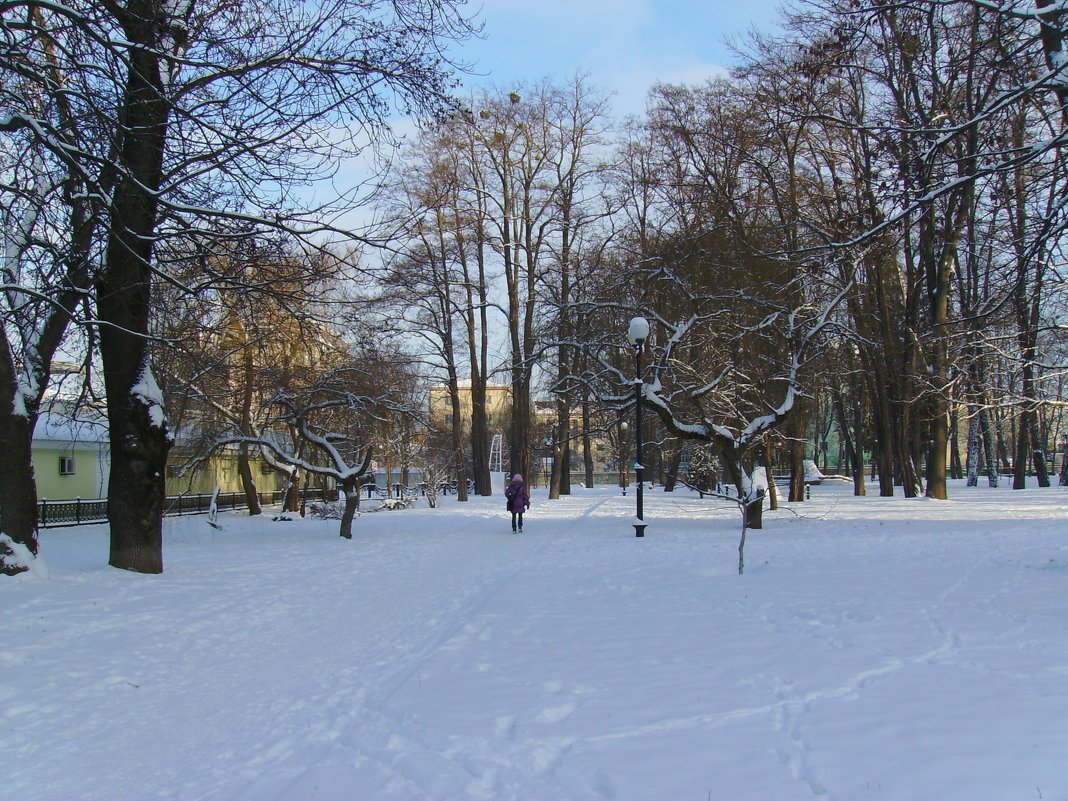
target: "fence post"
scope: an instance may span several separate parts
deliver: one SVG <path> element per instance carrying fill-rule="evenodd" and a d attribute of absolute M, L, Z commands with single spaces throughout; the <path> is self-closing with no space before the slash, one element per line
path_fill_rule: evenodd
<path fill-rule="evenodd" d="M 47 525 L 47 499 L 42 497 L 41 504 L 41 526 L 43 527 Z"/>
<path fill-rule="evenodd" d="M 77 496 L 75 505 L 76 513 L 76 523 L 79 524 L 81 523 L 81 498 Z"/>

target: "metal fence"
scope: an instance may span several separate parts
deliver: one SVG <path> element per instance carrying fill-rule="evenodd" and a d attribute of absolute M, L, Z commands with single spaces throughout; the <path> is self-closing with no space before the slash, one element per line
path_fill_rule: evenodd
<path fill-rule="evenodd" d="M 104 499 L 80 499 L 57 501 L 40 500 L 38 504 L 39 528 L 67 527 L 107 521 L 108 500 Z M 164 516 L 204 514 L 210 510 L 213 495 L 182 495 L 166 497 Z M 243 492 L 219 493 L 216 506 L 219 511 L 247 508 L 247 499 Z M 304 501 L 326 499 L 336 497 L 336 490 L 310 489 L 302 491 Z M 281 490 L 270 493 L 259 493 L 260 503 L 264 505 L 280 504 L 286 492 Z"/>

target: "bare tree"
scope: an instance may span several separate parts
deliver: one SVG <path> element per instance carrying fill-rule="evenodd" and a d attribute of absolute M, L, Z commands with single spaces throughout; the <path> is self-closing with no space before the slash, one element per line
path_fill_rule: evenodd
<path fill-rule="evenodd" d="M 235 426 L 248 437 L 264 425 L 262 401 L 299 371 L 317 375 L 347 358 L 346 345 L 336 331 L 341 328 L 340 315 L 350 310 L 350 300 L 338 287 L 351 273 L 353 258 L 341 258 L 309 249 L 291 237 L 242 234 L 239 228 L 228 241 L 210 240 L 206 254 L 198 251 L 206 243 L 190 242 L 183 268 L 179 254 L 170 254 L 171 273 L 191 283 L 212 277 L 194 294 L 182 288 L 160 287 L 154 296 L 153 357 L 172 422 L 184 442 L 182 458 L 196 464 L 212 454 L 218 432 Z M 261 514 L 259 493 L 250 464 L 248 443 L 238 443 L 237 465 L 250 514 Z"/>
<path fill-rule="evenodd" d="M 219 444 L 246 444 L 259 446 L 269 463 L 299 470 L 308 475 L 332 479 L 344 494 L 345 508 L 341 520 L 340 537 L 352 538 L 351 526 L 359 504 L 360 479 L 368 473 L 376 442 L 385 442 L 380 427 L 396 416 L 413 418 L 418 416 L 408 384 L 397 379 L 404 371 L 399 359 L 372 352 L 362 352 L 350 358 L 350 364 L 327 370 L 317 375 L 286 376 L 286 383 L 263 402 L 266 414 L 262 427 L 249 436 L 236 430 L 217 439 Z"/>
<path fill-rule="evenodd" d="M 323 4 L 141 0 L 60 5 L 29 0 L 4 7 L 4 23 L 16 36 L 5 38 L 2 69 L 40 87 L 42 93 L 57 92 L 53 71 L 28 69 L 43 41 L 55 55 L 59 75 L 85 75 L 84 92 L 76 94 L 103 152 L 82 148 L 31 103 L 13 104 L 3 127 L 25 131 L 58 162 L 71 165 L 84 184 L 100 224 L 101 260 L 92 274 L 112 448 L 110 495 L 111 565 L 143 572 L 162 571 L 161 528 L 164 465 L 171 440 L 147 340 L 153 284 L 167 273 L 156 246 L 166 237 L 202 227 L 204 219 L 221 216 L 244 217 L 263 227 L 287 227 L 302 233 L 330 229 L 324 209 L 295 214 L 292 190 L 314 178 L 332 175 L 338 158 L 358 152 L 378 134 L 394 97 L 413 111 L 437 111 L 447 98 L 447 63 L 442 61 L 442 46 L 471 30 L 451 0 L 406 0 L 402 2 L 335 0 Z M 42 16 L 41 31 L 28 33 L 20 18 Z"/>

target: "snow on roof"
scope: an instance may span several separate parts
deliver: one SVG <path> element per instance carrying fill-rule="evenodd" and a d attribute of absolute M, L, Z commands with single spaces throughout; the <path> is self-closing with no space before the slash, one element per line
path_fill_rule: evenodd
<path fill-rule="evenodd" d="M 41 441 L 60 442 L 72 444 L 89 444 L 106 443 L 108 439 L 108 431 L 106 421 L 102 420 L 77 420 L 61 415 L 53 413 L 42 413 L 38 418 L 33 435 L 34 441 Z"/>

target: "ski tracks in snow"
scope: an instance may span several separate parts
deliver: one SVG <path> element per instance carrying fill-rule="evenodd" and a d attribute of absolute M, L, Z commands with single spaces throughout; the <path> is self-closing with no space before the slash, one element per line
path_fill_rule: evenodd
<path fill-rule="evenodd" d="M 361 799 L 431 799 L 455 797 L 466 793 L 484 779 L 477 768 L 449 758 L 449 742 L 416 722 L 394 714 L 389 707 L 390 699 L 409 682 L 418 682 L 423 666 L 454 639 L 472 630 L 472 620 L 491 603 L 495 595 L 523 568 L 511 566 L 472 588 L 473 574 L 466 583 L 466 598 L 453 610 L 420 609 L 432 631 L 429 635 L 400 649 L 393 660 L 379 659 L 380 674 L 376 677 L 346 671 L 334 697 L 329 700 L 333 725 L 317 732 L 320 747 L 294 748 L 284 744 L 274 750 L 284 758 L 264 767 L 263 773 L 229 799 L 253 801 L 265 798 L 315 800 L 351 799 L 357 790 Z"/>
<path fill-rule="evenodd" d="M 462 558 L 497 565 L 497 571 L 472 591 L 459 606 L 433 620 L 433 630 L 420 642 L 407 647 L 398 663 L 383 667 L 382 675 L 343 699 L 353 710 L 339 715 L 336 736 L 329 747 L 309 761 L 310 754 L 297 752 L 232 798 L 242 801 L 267 797 L 265 790 L 274 787 L 270 796 L 281 801 L 351 799 L 354 788 L 359 788 L 361 801 L 524 798 L 532 786 L 548 786 L 550 793 L 560 789 L 559 781 L 574 785 L 576 781 L 556 776 L 573 743 L 573 737 L 553 736 L 554 727 L 575 714 L 592 688 L 563 680 L 548 679 L 537 686 L 519 688 L 525 704 L 506 703 L 481 726 L 455 710 L 456 727 L 441 725 L 444 713 L 397 700 L 400 695 L 421 697 L 435 692 L 430 682 L 443 672 L 458 669 L 451 662 L 460 655 L 478 653 L 480 642 L 517 633 L 495 631 L 499 619 L 516 620 L 514 608 L 501 615 L 494 611 L 494 602 L 519 576 L 538 562 L 543 549 L 560 547 L 560 540 L 603 506 L 619 499 L 608 497 L 585 503 L 575 516 L 558 520 L 531 518 L 524 535 L 504 535 L 504 550 L 496 555 L 473 551 Z M 573 786 L 574 797 L 614 798 L 615 784 L 600 770 Z M 498 679 L 507 670 L 492 664 L 467 665 L 474 674 Z M 538 541 L 538 534 L 550 531 L 554 539 Z M 448 707 L 448 699 L 437 699 L 440 706 Z"/>

